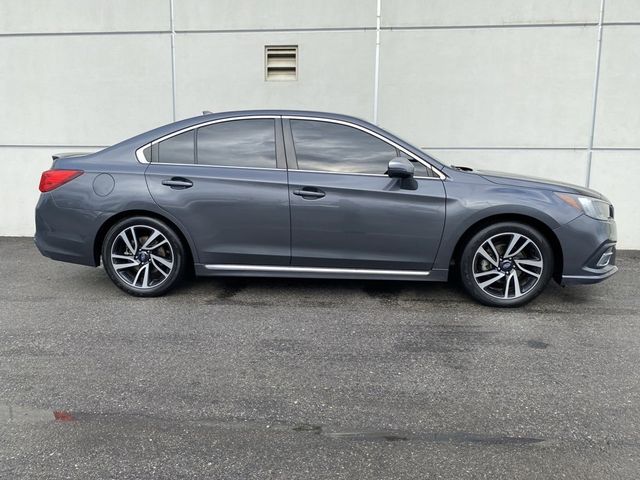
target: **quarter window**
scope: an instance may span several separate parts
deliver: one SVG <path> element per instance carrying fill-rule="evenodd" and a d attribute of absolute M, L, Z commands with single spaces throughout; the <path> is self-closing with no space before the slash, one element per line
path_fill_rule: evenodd
<path fill-rule="evenodd" d="M 149 146 L 145 147 L 142 152 L 144 157 L 147 162 L 151 162 L 152 160 L 152 152 L 151 154 L 152 148 L 150 144 Z"/>
<path fill-rule="evenodd" d="M 250 119 L 223 122 L 199 128 L 197 135 L 197 163 L 209 165 L 274 168 L 276 166 L 275 124 L 273 119 Z"/>
<path fill-rule="evenodd" d="M 371 135 L 352 127 L 333 123 L 308 120 L 291 120 L 292 132 L 299 169 L 347 173 L 382 174 L 386 173 L 389 161 L 398 155 L 396 149 L 387 143 Z"/>

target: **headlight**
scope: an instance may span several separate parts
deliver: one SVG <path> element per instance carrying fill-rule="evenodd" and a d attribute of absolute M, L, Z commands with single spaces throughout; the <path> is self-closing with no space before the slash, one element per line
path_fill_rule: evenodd
<path fill-rule="evenodd" d="M 612 217 L 611 212 L 611 205 L 607 202 L 590 197 L 586 197 L 577 195 L 555 192 L 559 198 L 569 205 L 581 211 L 588 216 L 600 220 L 607 220 Z"/>

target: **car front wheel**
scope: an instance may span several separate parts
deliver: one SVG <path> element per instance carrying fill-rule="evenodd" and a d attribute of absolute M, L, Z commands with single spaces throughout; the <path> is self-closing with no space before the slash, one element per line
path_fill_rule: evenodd
<path fill-rule="evenodd" d="M 476 300 L 486 305 L 501 307 L 515 307 L 523 305 L 538 296 L 549 282 L 553 272 L 553 252 L 547 239 L 537 230 L 525 224 L 513 222 L 505 222 L 489 226 L 476 233 L 465 246 L 460 259 L 460 276 L 466 290 Z"/>
<path fill-rule="evenodd" d="M 181 240 L 171 228 L 159 220 L 149 217 L 132 217 L 121 221 L 112 226 L 106 234 L 102 248 L 102 260 L 106 271 L 113 282 L 122 290 L 132 295 L 148 297 L 162 295 L 175 285 L 182 278 L 185 265 L 185 253 Z"/>

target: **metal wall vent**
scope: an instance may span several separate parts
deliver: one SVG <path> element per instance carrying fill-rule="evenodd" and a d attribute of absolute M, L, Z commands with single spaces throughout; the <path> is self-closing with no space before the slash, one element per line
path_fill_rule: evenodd
<path fill-rule="evenodd" d="M 298 46 L 265 46 L 265 79 L 268 81 L 284 81 L 297 79 L 297 58 Z"/>

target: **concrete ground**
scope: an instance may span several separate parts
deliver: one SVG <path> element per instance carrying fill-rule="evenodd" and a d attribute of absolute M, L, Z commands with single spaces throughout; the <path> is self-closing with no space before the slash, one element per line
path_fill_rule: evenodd
<path fill-rule="evenodd" d="M 1 239 L 0 244 L 0 479 L 211 478 L 395 479 L 400 478 L 547 478 L 594 479 L 639 478 L 640 464 L 640 254 L 631 252 L 619 255 L 620 274 L 600 285 L 562 289 L 553 283 L 538 300 L 519 310 L 497 310 L 473 304 L 455 285 L 379 282 L 246 279 L 196 279 L 167 297 L 147 300 L 129 297 L 115 288 L 102 270 L 57 263 L 40 256 L 29 239 Z"/>

